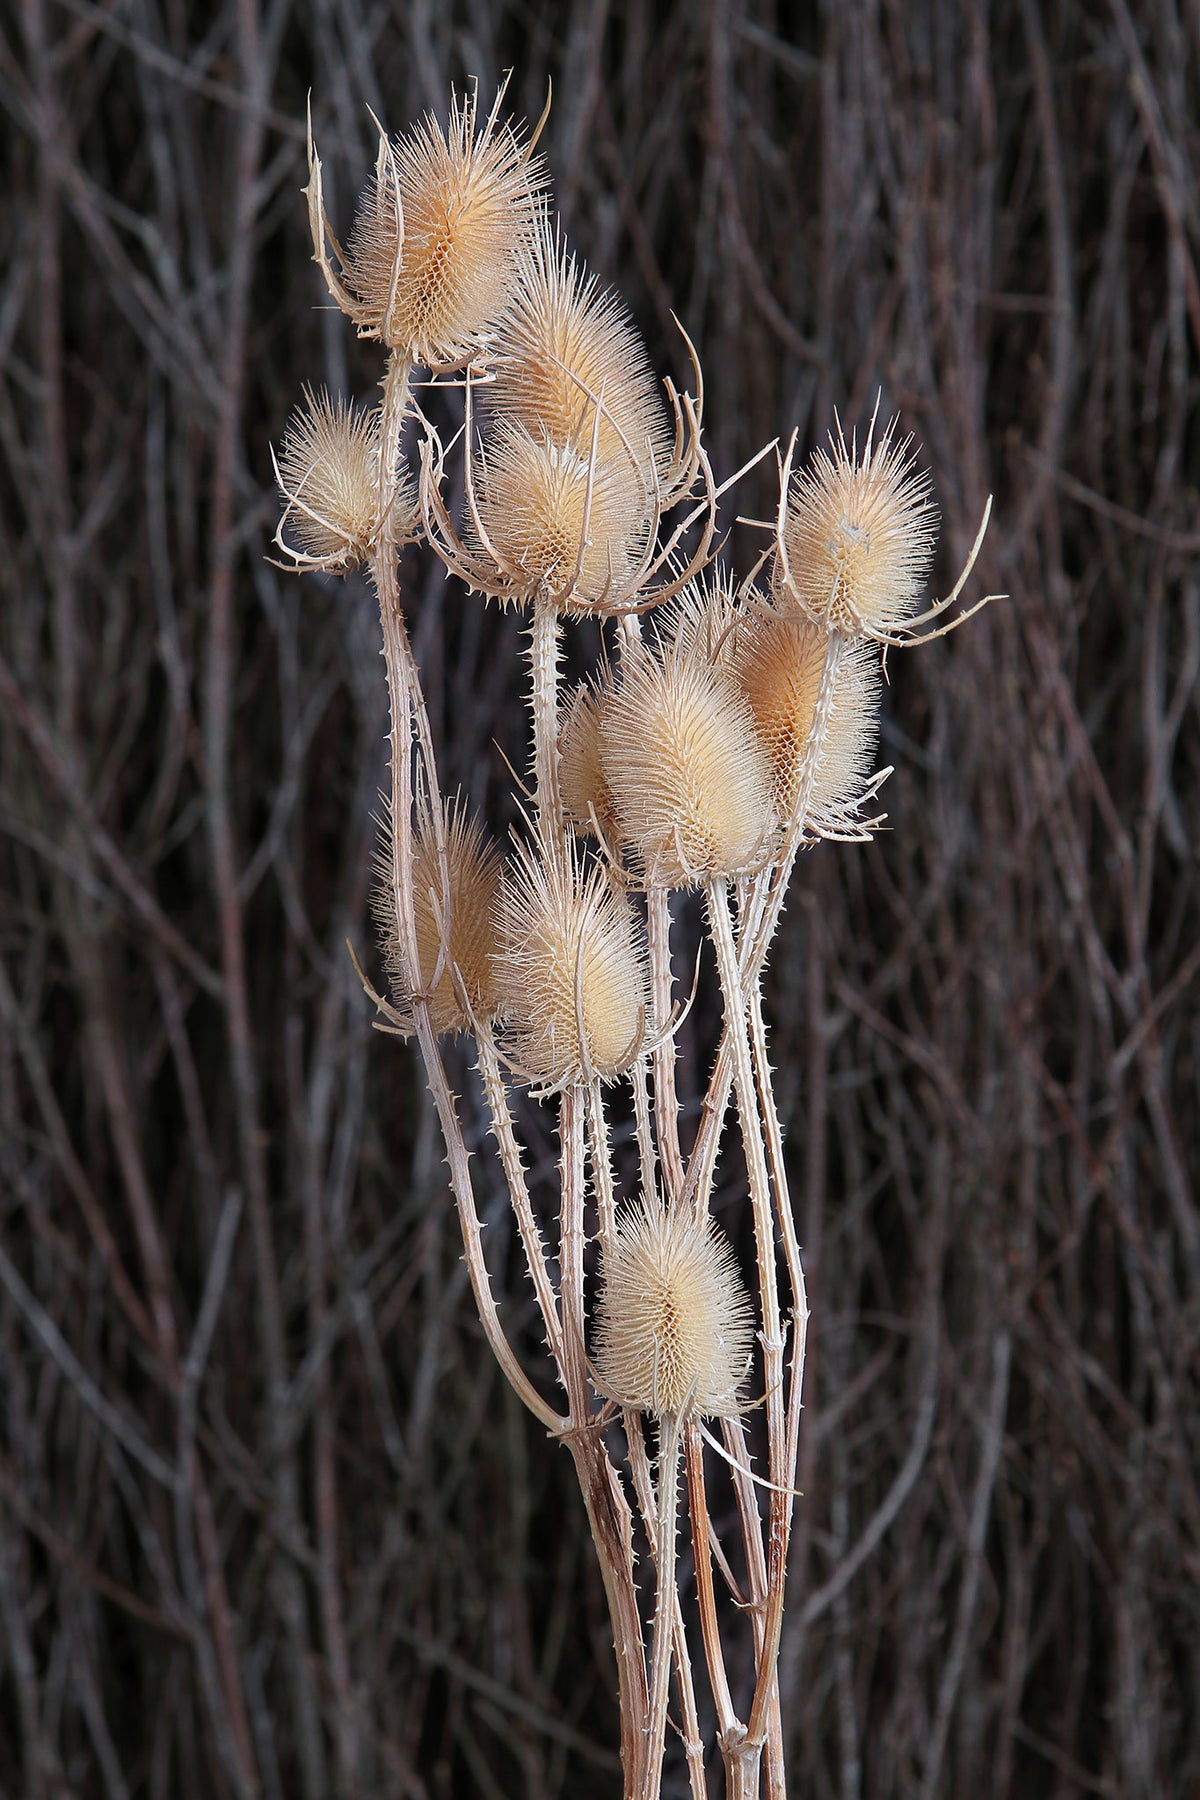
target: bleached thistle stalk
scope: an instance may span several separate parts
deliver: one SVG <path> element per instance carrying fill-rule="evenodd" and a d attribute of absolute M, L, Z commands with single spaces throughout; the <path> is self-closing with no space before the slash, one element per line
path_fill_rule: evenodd
<path fill-rule="evenodd" d="M 596 1363 L 602 1388 L 625 1407 L 652 1414 L 658 1429 L 658 1476 L 656 1497 L 656 1595 L 645 1772 L 638 1791 L 643 1800 L 658 1800 L 676 1607 L 675 1566 L 680 1428 L 692 1417 L 735 1412 L 750 1353 L 750 1309 L 730 1251 L 711 1226 L 650 1202 L 628 1210 L 618 1224 L 616 1241 L 604 1264 L 604 1284 L 598 1308 Z"/>
<path fill-rule="evenodd" d="M 376 898 L 390 996 L 364 983 L 388 1029 L 416 1037 L 440 1122 L 475 1304 L 494 1355 L 526 1407 L 572 1453 L 605 1585 L 617 1658 L 625 1800 L 658 1800 L 674 1677 L 693 1800 L 705 1794 L 704 1746 L 676 1555 L 682 1452 L 700 1628 L 729 1796 L 784 1800 L 777 1663 L 798 1451 L 808 1305 L 770 1065 L 760 982 L 798 851 L 819 839 L 868 837 L 880 649 L 942 634 L 970 567 L 948 597 L 921 611 L 934 516 L 909 448 L 872 424 L 861 451 L 841 434 L 797 477 L 785 455 L 767 593 L 743 584 L 710 570 L 719 492 L 700 440 L 703 382 L 689 342 L 697 396 L 660 389 L 625 311 L 569 253 L 545 214 L 534 147 L 469 96 L 397 142 L 380 133 L 376 166 L 343 249 L 325 217 L 320 161 L 310 140 L 308 198 L 315 256 L 336 304 L 388 356 L 379 401 L 365 408 L 310 392 L 281 444 L 279 555 L 298 570 L 368 570 L 378 598 L 390 713 L 390 778 Z M 398 553 L 420 535 L 470 589 L 527 613 L 532 803 L 505 862 L 460 800 L 447 802 L 400 597 Z M 440 1039 L 473 1034 L 482 1087 L 550 1357 L 539 1370 L 514 1350 L 491 1287 L 466 1145 Z M 672 894 L 703 892 L 725 1015 L 691 1152 L 683 1156 L 673 1031 L 685 1010 L 672 963 Z M 415 369 L 463 376 L 464 517 L 453 517 L 444 487 L 448 450 L 423 418 L 419 482 L 408 475 L 405 440 Z M 754 1237 L 752 1302 L 709 1215 L 730 1093 L 735 1095 Z M 557 1104 L 557 1234 L 527 1173 L 519 1130 L 525 1106 Z M 561 693 L 565 635 L 579 616 L 597 618 L 616 639 L 613 666 L 569 696 Z M 704 1438 L 735 1494 L 748 1586 L 742 1593 L 710 1525 Z M 752 1470 L 743 1412 L 757 1319 L 767 1474 Z M 725 1640 L 748 1614 L 755 1675 L 743 1723 L 730 1688 Z M 637 1173 L 625 1167 L 608 1125 L 610 1090 L 631 1082 Z M 638 1579 L 634 1504 L 652 1553 L 653 1601 Z M 605 1434 L 618 1409 L 625 1425 L 627 1474 Z M 589 1307 L 590 1232 L 599 1244 L 599 1300 Z M 723 1620 L 716 1571 L 736 1604 Z M 724 1448 L 706 1432 L 703 1418 L 720 1419 Z"/>

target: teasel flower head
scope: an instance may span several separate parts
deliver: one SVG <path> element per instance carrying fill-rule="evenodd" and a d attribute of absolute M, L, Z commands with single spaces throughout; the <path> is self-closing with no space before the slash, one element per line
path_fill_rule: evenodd
<path fill-rule="evenodd" d="M 620 838 L 648 887 L 685 888 L 756 869 L 767 859 L 775 834 L 770 767 L 757 739 L 750 707 L 726 673 L 702 656 L 670 645 L 659 655 L 643 644 L 626 650 L 615 689 L 603 709 L 600 737 L 602 769 L 610 790 Z"/>
<path fill-rule="evenodd" d="M 431 114 L 408 135 L 392 141 L 381 131 L 375 171 L 364 192 L 344 250 L 333 237 L 323 206 L 320 162 L 310 137 L 308 198 L 315 256 L 333 296 L 364 337 L 376 338 L 408 359 L 436 370 L 458 367 L 482 351 L 511 302 L 520 248 L 532 229 L 545 174 L 532 142 L 523 144 L 513 127 L 498 120 L 503 88 L 488 118 L 480 125 L 475 92 L 453 99 L 445 131 Z M 336 272 L 328 251 L 331 244 L 341 270 Z"/>
<path fill-rule="evenodd" d="M 560 784 L 565 813 L 569 822 L 584 835 L 598 830 L 609 844 L 616 842 L 615 819 L 612 798 L 603 770 L 601 754 L 601 725 L 604 691 L 582 683 L 566 703 L 559 732 Z"/>
<path fill-rule="evenodd" d="M 445 867 L 429 825 L 415 833 L 412 867 L 413 906 L 419 969 L 414 973 L 410 968 L 397 922 L 390 826 L 385 826 L 385 841 L 376 857 L 372 904 L 380 931 L 390 986 L 402 1005 L 390 1014 L 405 1031 L 415 1030 L 410 1009 L 414 993 L 426 993 L 434 1033 L 463 1033 L 495 1018 L 499 1007 L 495 953 L 494 910 L 500 882 L 500 858 L 478 821 L 457 803 L 445 810 Z"/>
<path fill-rule="evenodd" d="M 497 967 L 507 1029 L 504 1049 L 514 1071 L 548 1091 L 591 1079 L 614 1080 L 629 1068 L 646 1045 L 649 1013 L 648 984 L 644 948 L 631 906 L 602 863 L 587 867 L 572 844 L 521 843 L 503 880 L 495 911 L 498 945 Z"/>
<path fill-rule="evenodd" d="M 733 1417 L 740 1411 L 739 1392 L 749 1369 L 753 1337 L 753 1312 L 731 1248 L 711 1219 L 698 1220 L 688 1208 L 667 1212 L 650 1199 L 618 1213 L 615 1241 L 606 1248 L 602 1265 L 594 1359 L 600 1390 L 622 1405 L 662 1418 Z"/>
<path fill-rule="evenodd" d="M 436 431 L 427 424 L 422 453 L 421 499 L 431 545 L 472 590 L 501 599 L 526 602 L 540 589 L 560 610 L 614 615 L 647 610 L 674 596 L 708 560 L 716 528 L 717 488 L 701 441 L 702 384 L 693 349 L 697 396 L 680 395 L 669 380 L 664 384 L 674 429 L 654 383 L 643 348 L 616 298 L 601 294 L 543 220 L 521 256 L 519 292 L 500 332 L 486 383 L 468 370 L 465 402 L 467 442 L 474 445 L 475 391 L 484 395 L 492 424 L 487 440 L 467 458 L 467 530 L 461 534 L 442 496 L 446 454 Z M 666 526 L 663 518 L 689 496 L 696 504 Z"/>
<path fill-rule="evenodd" d="M 629 508 L 647 515 L 656 480 L 669 485 L 674 446 L 661 392 L 640 339 L 617 295 L 602 291 L 544 216 L 520 254 L 518 295 L 499 335 L 490 399 L 493 412 L 519 420 L 532 435 L 543 433 L 558 443 L 595 444 L 596 454 L 622 485 Z"/>
<path fill-rule="evenodd" d="M 929 478 L 916 469 L 912 440 L 895 440 L 895 420 L 876 442 L 873 418 L 860 456 L 853 436 L 848 446 L 840 425 L 830 437 L 830 450 L 816 449 L 807 467 L 789 482 L 777 536 L 775 584 L 778 599 L 788 598 L 815 624 L 886 643 L 904 641 L 919 611 L 936 544 L 938 512 L 929 495 Z"/>
<path fill-rule="evenodd" d="M 532 433 L 517 420 L 500 420 L 477 458 L 471 497 L 476 552 L 480 552 L 500 577 L 484 589 L 502 599 L 528 600 L 540 589 L 557 597 L 563 610 L 603 609 L 608 596 L 624 591 L 645 547 L 645 523 L 630 513 L 625 485 L 611 465 L 592 455 L 592 444 L 552 438 L 541 428 Z"/>
<path fill-rule="evenodd" d="M 780 612 L 759 601 L 740 619 L 731 639 L 730 658 L 733 674 L 752 711 L 758 737 L 771 762 L 773 806 L 781 820 L 790 820 L 798 803 L 826 666 L 830 634 L 801 614 Z M 812 835 L 861 835 L 855 809 L 869 788 L 878 729 L 881 688 L 880 653 L 870 641 L 858 640 L 840 644 L 806 808 L 806 827 Z"/>
<path fill-rule="evenodd" d="M 665 613 L 659 628 L 664 641 L 680 654 L 705 661 L 713 666 L 729 670 L 738 625 L 745 615 L 744 596 L 727 568 L 721 564 L 714 564 L 687 585 Z"/>
<path fill-rule="evenodd" d="M 306 390 L 304 403 L 290 418 L 275 464 L 277 480 L 285 505 L 274 541 L 293 566 L 344 573 L 366 561 L 379 528 L 380 474 L 379 415 L 324 392 Z M 392 501 L 396 543 L 410 542 L 420 531 L 420 510 L 414 482 L 399 471 Z"/>

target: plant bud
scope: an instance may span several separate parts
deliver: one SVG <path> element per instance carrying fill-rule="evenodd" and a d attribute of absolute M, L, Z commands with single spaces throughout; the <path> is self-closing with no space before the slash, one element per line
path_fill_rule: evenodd
<path fill-rule="evenodd" d="M 519 847 L 502 885 L 496 910 L 499 943 L 498 967 L 512 1062 L 530 1079 L 554 1088 L 596 1077 L 610 1081 L 624 1073 L 641 1052 L 647 1032 L 648 988 L 644 953 L 632 909 L 600 864 L 585 872 L 574 850 L 561 845 L 548 852 L 541 844 Z"/>
<path fill-rule="evenodd" d="M 791 486 L 783 531 L 786 571 L 781 557 L 777 563 L 777 582 L 813 622 L 830 625 L 850 637 L 888 636 L 919 610 L 936 542 L 938 512 L 930 499 L 928 476 L 916 472 L 911 441 L 894 442 L 890 426 L 877 446 L 869 435 L 860 461 L 840 431 L 831 439 L 832 455 L 820 447 Z"/>
<path fill-rule="evenodd" d="M 443 884 L 442 865 L 431 833 L 417 833 L 414 844 L 412 883 L 419 970 L 415 980 L 406 962 L 398 932 L 392 887 L 393 865 L 390 848 L 381 849 L 376 859 L 376 884 L 372 899 L 384 946 L 385 964 L 395 992 L 408 1002 L 432 980 L 444 942 L 447 946 L 441 975 L 429 999 L 431 1025 L 437 1034 L 470 1031 L 471 1019 L 456 988 L 452 970 L 455 966 L 476 1020 L 493 1020 L 498 1009 L 493 913 L 500 880 L 500 858 L 478 822 L 461 807 L 449 808 L 446 825 L 447 883 Z"/>
<path fill-rule="evenodd" d="M 784 821 L 794 813 L 820 693 L 829 639 L 827 632 L 803 617 L 761 608 L 739 621 L 730 655 L 735 676 L 752 709 L 758 736 L 771 761 L 774 809 Z M 843 643 L 837 662 L 831 707 L 808 801 L 807 818 L 818 833 L 825 827 L 837 832 L 850 816 L 870 775 L 877 734 L 881 682 L 878 650 L 868 642 Z"/>
<path fill-rule="evenodd" d="M 710 1218 L 699 1222 L 688 1209 L 667 1213 L 651 1200 L 625 1209 L 618 1215 L 615 1240 L 603 1257 L 594 1361 L 601 1390 L 618 1403 L 659 1417 L 736 1416 L 740 1410 L 738 1393 L 750 1366 L 754 1316 L 731 1247 Z"/>
<path fill-rule="evenodd" d="M 773 830 L 770 768 L 756 737 L 750 707 L 726 675 L 701 657 L 669 648 L 660 658 L 641 646 L 626 652 L 616 690 L 605 707 L 601 727 L 601 761 L 622 838 L 650 886 L 682 888 L 745 871 L 763 861 Z"/>

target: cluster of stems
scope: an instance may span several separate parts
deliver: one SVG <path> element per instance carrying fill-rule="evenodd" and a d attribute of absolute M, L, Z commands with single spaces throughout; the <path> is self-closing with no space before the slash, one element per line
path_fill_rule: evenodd
<path fill-rule="evenodd" d="M 840 434 L 799 473 L 779 455 L 779 508 L 753 575 L 738 584 L 714 560 L 718 489 L 702 440 L 702 381 L 694 354 L 695 394 L 658 384 L 621 306 L 586 276 L 550 221 L 536 141 L 466 98 L 400 141 L 385 136 L 344 249 L 332 234 L 313 146 L 308 191 L 315 255 L 336 303 L 387 355 L 379 402 L 363 410 L 310 393 L 281 445 L 279 551 L 297 568 L 368 570 L 378 598 L 390 705 L 390 794 L 376 896 L 387 991 L 366 984 L 386 1027 L 416 1037 L 441 1125 L 476 1306 L 498 1364 L 526 1407 L 573 1457 L 608 1596 L 617 1659 L 625 1794 L 657 1800 L 669 1724 L 680 1734 L 695 1800 L 706 1794 L 709 1719 L 731 1797 L 785 1793 L 778 1660 L 794 1502 L 808 1308 L 762 1005 L 762 976 L 798 853 L 821 838 L 869 837 L 881 661 L 888 648 L 937 633 L 963 586 L 922 612 L 936 518 L 909 446 L 872 424 L 862 446 Z M 399 585 L 400 549 L 422 538 L 473 594 L 520 606 L 529 621 L 528 687 L 532 750 L 520 830 L 504 852 L 444 789 Z M 470 1036 L 548 1354 L 540 1372 L 516 1352 L 494 1297 L 459 1107 L 442 1050 L 447 1034 Z M 699 890 L 724 1018 L 694 1131 L 682 1132 L 674 1037 L 688 997 L 679 987 L 678 896 Z M 717 1160 L 733 1120 L 744 1163 L 755 1255 L 745 1280 L 711 1215 Z M 447 496 L 447 450 L 419 405 L 413 371 L 462 389 L 465 505 L 457 518 Z M 518 1122 L 528 1102 L 550 1108 L 558 1143 L 558 1190 L 549 1209 L 529 1181 Z M 580 617 L 603 621 L 605 663 L 582 689 L 563 691 L 562 634 Z M 636 1165 L 618 1175 L 609 1124 L 615 1102 L 635 1121 Z M 677 1579 L 680 1470 L 694 1576 L 684 1594 Z M 722 1545 L 712 1521 L 736 1516 L 736 1543 Z"/>

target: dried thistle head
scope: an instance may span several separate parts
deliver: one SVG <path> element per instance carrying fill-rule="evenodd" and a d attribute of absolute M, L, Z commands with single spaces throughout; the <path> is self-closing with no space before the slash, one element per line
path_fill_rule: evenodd
<path fill-rule="evenodd" d="M 736 630 L 745 613 L 742 591 L 724 565 L 715 564 L 687 584 L 672 605 L 662 627 L 663 639 L 680 654 L 698 658 L 722 669 L 729 670 Z"/>
<path fill-rule="evenodd" d="M 529 599 L 540 587 L 561 596 L 563 607 L 603 606 L 609 595 L 623 590 L 645 547 L 645 533 L 638 520 L 631 520 L 624 484 L 610 466 L 591 455 L 591 444 L 555 440 L 542 430 L 532 433 L 516 420 L 500 420 L 479 457 L 473 483 L 474 519 L 481 547 L 504 579 L 489 589 L 506 597 Z"/>
<path fill-rule="evenodd" d="M 559 733 L 560 785 L 565 813 L 570 823 L 585 834 L 594 832 L 597 824 L 607 842 L 615 841 L 615 817 L 611 793 L 603 772 L 600 737 L 603 697 L 597 690 L 581 683 L 566 705 Z"/>
<path fill-rule="evenodd" d="M 366 562 L 379 527 L 379 417 L 376 411 L 359 408 L 324 391 L 305 390 L 304 404 L 290 418 L 275 464 L 278 483 L 285 504 L 275 542 L 297 567 L 345 572 Z M 393 513 L 398 543 L 410 541 L 419 532 L 420 512 L 415 486 L 404 473 L 398 474 Z"/>
<path fill-rule="evenodd" d="M 660 391 L 641 340 L 617 295 L 599 289 L 597 278 L 585 270 L 544 217 L 521 253 L 517 299 L 500 333 L 491 399 L 494 411 L 519 420 L 532 435 L 543 432 L 556 442 L 591 446 L 625 491 L 627 505 L 641 515 L 649 515 L 656 477 L 665 479 L 675 446 Z"/>
<path fill-rule="evenodd" d="M 669 646 L 660 656 L 641 644 L 625 653 L 617 684 L 604 709 L 601 727 L 601 764 L 612 798 L 620 836 L 649 886 L 683 888 L 745 871 L 762 863 L 773 833 L 770 768 L 757 739 L 749 706 L 725 672 L 700 655 Z"/>
<path fill-rule="evenodd" d="M 594 1360 L 601 1390 L 623 1405 L 661 1417 L 737 1416 L 740 1389 L 748 1371 L 753 1338 L 753 1313 L 732 1250 L 711 1219 L 697 1220 L 689 1208 L 667 1213 L 651 1200 L 626 1208 L 618 1215 L 615 1242 L 608 1247 L 603 1259 Z"/>
<path fill-rule="evenodd" d="M 381 135 L 375 171 L 364 192 L 344 251 L 332 238 L 322 206 L 320 164 L 310 147 L 310 212 L 316 256 L 335 300 L 357 325 L 360 336 L 376 338 L 414 361 L 436 369 L 459 366 L 480 350 L 511 301 L 520 249 L 533 226 L 537 198 L 546 180 L 541 160 L 498 115 L 503 89 L 485 123 L 479 124 L 475 92 L 453 99 L 445 132 L 431 114 L 408 135 L 392 141 Z M 335 274 L 325 246 L 331 240 L 342 267 Z"/>
<path fill-rule="evenodd" d="M 771 761 L 773 804 L 780 819 L 789 819 L 795 810 L 821 691 L 829 635 L 805 617 L 758 606 L 738 623 L 729 651 L 734 675 L 752 710 L 758 736 Z M 881 684 L 879 653 L 873 644 L 862 640 L 843 644 L 837 657 L 831 703 L 809 795 L 806 818 L 813 830 L 838 835 L 847 828 L 868 781 L 877 739 Z"/>
<path fill-rule="evenodd" d="M 586 868 L 573 848 L 520 845 L 502 883 L 495 913 L 499 946 L 497 966 L 508 1032 L 507 1049 L 512 1065 L 526 1077 L 551 1089 L 595 1077 L 611 1081 L 627 1070 L 642 1049 L 647 1035 L 648 991 L 645 957 L 632 909 L 601 864 Z"/>
<path fill-rule="evenodd" d="M 385 844 L 376 855 L 376 881 L 371 901 L 383 942 L 385 964 L 393 991 L 409 1006 L 415 993 L 427 991 L 441 960 L 441 973 L 428 998 L 432 1028 L 438 1034 L 470 1031 L 473 1017 L 480 1022 L 494 1020 L 499 1004 L 495 958 L 494 910 L 500 882 L 500 857 L 477 820 L 456 803 L 446 809 L 444 870 L 433 832 L 427 828 L 415 832 L 412 869 L 413 902 L 419 969 L 413 976 L 399 936 L 393 887 L 394 868 L 390 844 Z"/>
<path fill-rule="evenodd" d="M 860 458 L 854 438 L 848 446 L 840 426 L 830 438 L 830 452 L 818 447 L 808 466 L 793 479 L 786 501 L 776 560 L 776 586 L 781 599 L 785 594 L 814 622 L 836 628 L 847 636 L 890 641 L 919 610 L 936 543 L 938 513 L 929 496 L 929 477 L 916 469 L 912 440 L 894 440 L 895 420 L 875 443 L 873 420 Z"/>

